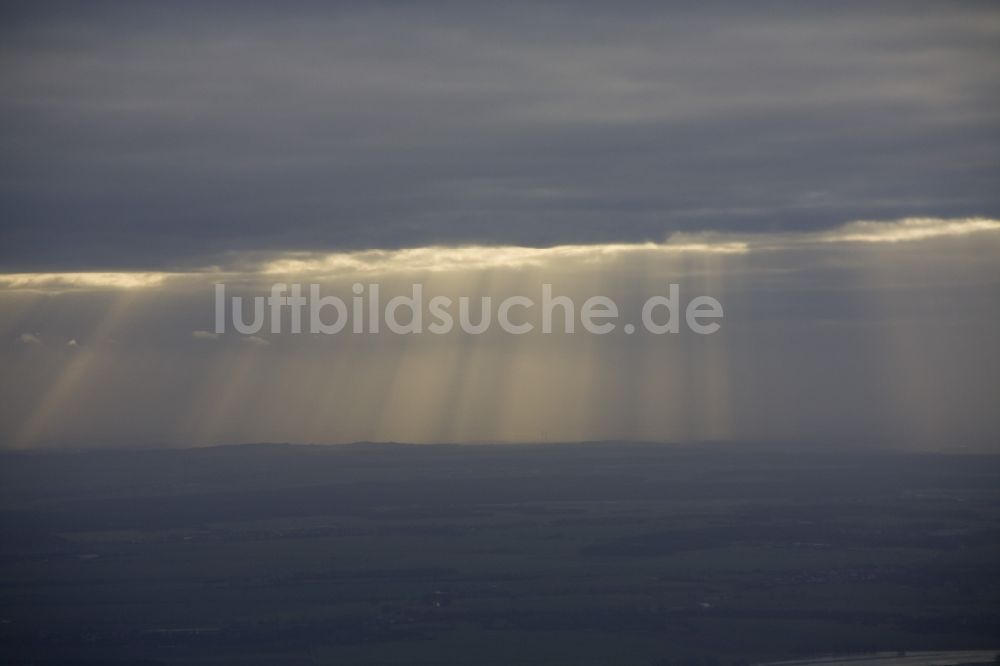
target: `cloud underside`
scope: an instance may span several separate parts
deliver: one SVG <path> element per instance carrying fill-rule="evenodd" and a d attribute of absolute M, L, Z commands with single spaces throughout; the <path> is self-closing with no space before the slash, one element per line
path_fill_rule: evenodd
<path fill-rule="evenodd" d="M 0 272 L 168 270 L 215 264 L 229 252 L 338 251 L 463 246 L 549 247 L 659 241 L 674 233 L 822 231 L 850 219 L 1000 217 L 996 180 L 1000 63 L 1000 10 L 992 3 L 917 3 L 832 3 L 804 11 L 798 3 L 778 1 L 764 14 L 732 2 L 705 8 L 693 3 L 629 3 L 628 12 L 589 2 L 570 11 L 527 3 L 313 4 L 288 13 L 276 5 L 156 6 L 118 2 L 85 12 L 63 4 L 24 4 L 8 9 L 0 23 L 3 134 L 0 138 Z"/>

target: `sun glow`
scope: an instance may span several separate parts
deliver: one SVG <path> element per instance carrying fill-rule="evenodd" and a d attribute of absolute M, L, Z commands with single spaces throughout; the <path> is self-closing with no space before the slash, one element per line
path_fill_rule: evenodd
<path fill-rule="evenodd" d="M 747 252 L 748 246 L 744 241 L 703 242 L 573 245 L 566 245 L 543 248 L 511 246 L 469 246 L 451 247 L 435 246 L 395 250 L 372 250 L 344 253 L 315 253 L 307 252 L 291 253 L 265 263 L 260 272 L 270 275 L 327 275 L 397 273 L 417 271 L 445 272 L 501 268 L 542 267 L 559 262 L 571 262 L 591 264 L 626 255 L 675 255 L 684 253 L 737 254 Z"/>
<path fill-rule="evenodd" d="M 187 271 L 163 272 L 49 272 L 0 274 L 0 290 L 54 292 L 76 290 L 120 290 L 153 289 L 186 279 L 251 281 L 295 276 L 312 279 L 387 276 L 421 273 L 453 273 L 530 268 L 537 269 L 586 269 L 629 262 L 638 263 L 652 260 L 677 261 L 683 257 L 720 257 L 746 255 L 758 252 L 786 251 L 804 247 L 843 244 L 901 243 L 1000 232 L 1000 221 L 987 218 L 905 218 L 892 221 L 854 221 L 833 229 L 819 232 L 765 233 L 739 235 L 709 232 L 693 234 L 675 233 L 664 242 L 557 245 L 552 247 L 496 246 L 432 246 L 397 249 L 376 249 L 334 252 L 312 251 L 290 251 L 268 254 L 252 253 L 230 257 L 228 264 Z"/>
<path fill-rule="evenodd" d="M 1000 221 L 984 218 L 939 219 L 935 218 L 907 218 L 896 221 L 859 221 L 851 222 L 835 230 L 821 235 L 821 241 L 831 243 L 847 242 L 864 243 L 895 243 L 955 236 L 964 236 L 975 233 L 1000 231 Z"/>
<path fill-rule="evenodd" d="M 54 291 L 74 289 L 132 289 L 158 287 L 174 274 L 158 272 L 46 272 L 42 273 L 22 273 L 0 274 L 0 288 L 15 290 L 31 290 Z"/>

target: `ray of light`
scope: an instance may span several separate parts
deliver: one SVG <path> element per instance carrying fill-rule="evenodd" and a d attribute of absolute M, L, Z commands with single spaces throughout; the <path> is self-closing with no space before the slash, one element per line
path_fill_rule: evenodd
<path fill-rule="evenodd" d="M 134 309 L 142 304 L 135 293 L 126 291 L 115 296 L 104 314 L 87 336 L 90 343 L 73 354 L 66 365 L 46 388 L 36 404 L 20 425 L 13 439 L 16 446 L 29 446 L 49 437 L 82 392 L 86 391 L 86 379 L 103 357 L 97 346 L 109 341 L 117 328 L 131 313 Z"/>
<path fill-rule="evenodd" d="M 251 438 L 243 441 L 260 441 L 259 436 L 251 426 L 258 412 L 255 403 L 260 396 L 259 385 L 253 380 L 265 350 L 261 345 L 243 343 L 239 349 L 220 352 L 195 384 L 201 387 L 192 394 L 187 413 L 183 419 L 180 428 L 181 435 L 199 444 L 215 444 L 239 441 L 249 433 Z"/>

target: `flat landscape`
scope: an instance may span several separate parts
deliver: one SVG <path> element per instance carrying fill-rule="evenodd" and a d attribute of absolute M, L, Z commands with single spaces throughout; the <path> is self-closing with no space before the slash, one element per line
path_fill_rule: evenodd
<path fill-rule="evenodd" d="M 1000 645 L 1000 458 L 992 456 L 880 453 L 715 444 L 673 445 L 609 442 L 537 445 L 429 445 L 361 444 L 332 447 L 260 445 L 175 450 L 2 453 L 0 461 L 0 662 L 6 664 L 566 664 L 703 665 L 756 663 L 940 651 L 978 651 L 969 658 L 982 664 Z"/>

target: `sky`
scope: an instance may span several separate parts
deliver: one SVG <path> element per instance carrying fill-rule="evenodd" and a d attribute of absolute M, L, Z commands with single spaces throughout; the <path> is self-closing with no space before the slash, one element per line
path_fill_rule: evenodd
<path fill-rule="evenodd" d="M 0 334 L 0 446 L 184 446 L 250 441 L 538 441 L 603 439 L 780 441 L 938 449 L 994 449 L 1000 445 L 1000 354 L 995 343 L 1000 329 L 1000 11 L 994 3 L 550 3 L 55 3 L 5 3 L 0 12 Z M 451 296 L 538 296 L 543 282 L 576 299 L 608 294 L 634 319 L 644 299 L 678 283 L 684 298 L 710 294 L 726 308 L 721 331 L 710 336 L 606 335 L 220 335 L 213 332 L 214 283 L 250 299 L 278 280 L 318 284 L 349 299 L 351 284 L 379 282 L 388 298 L 415 283 Z"/>

